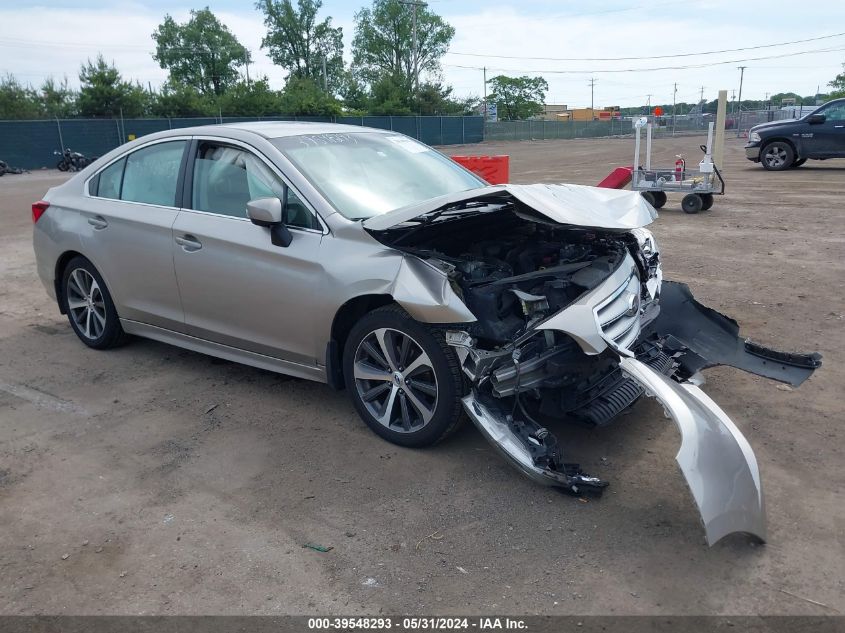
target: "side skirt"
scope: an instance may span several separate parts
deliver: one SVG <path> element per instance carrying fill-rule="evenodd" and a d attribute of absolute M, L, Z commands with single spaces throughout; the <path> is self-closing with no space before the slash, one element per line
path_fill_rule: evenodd
<path fill-rule="evenodd" d="M 325 367 L 303 365 L 217 343 L 158 327 L 126 319 L 120 319 L 121 325 L 126 333 L 158 341 L 197 352 L 243 364 L 274 372 L 323 383 L 327 382 Z"/>

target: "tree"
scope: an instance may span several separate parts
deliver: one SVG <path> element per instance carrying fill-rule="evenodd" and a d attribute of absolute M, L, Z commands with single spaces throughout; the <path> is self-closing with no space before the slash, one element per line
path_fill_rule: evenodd
<path fill-rule="evenodd" d="M 355 35 L 352 43 L 354 64 L 363 78 L 371 84 L 388 76 L 404 90 L 410 94 L 414 80 L 414 58 L 412 9 L 396 0 L 374 0 L 371 8 L 363 8 L 355 14 Z M 436 14 L 424 6 L 417 6 L 416 11 L 417 35 L 416 60 L 419 72 L 437 74 L 440 69 L 440 59 L 446 52 L 456 30 Z"/>
<path fill-rule="evenodd" d="M 45 80 L 40 89 L 41 95 L 41 100 L 44 113 L 49 117 L 67 118 L 76 114 L 76 107 L 77 93 L 69 88 L 67 77 L 64 78 L 61 83 L 57 83 L 51 76 Z"/>
<path fill-rule="evenodd" d="M 527 76 L 515 77 L 500 75 L 491 79 L 487 82 L 491 87 L 488 100 L 496 103 L 499 117 L 510 120 L 525 119 L 542 113 L 548 84 L 541 76 L 532 78 Z"/>
<path fill-rule="evenodd" d="M 340 103 L 331 95 L 322 90 L 313 79 L 291 76 L 288 80 L 281 94 L 280 101 L 280 108 L 281 114 L 292 116 L 338 116 L 342 114 Z"/>
<path fill-rule="evenodd" d="M 407 116 L 413 113 L 411 105 L 411 93 L 401 78 L 385 75 L 372 84 L 368 101 L 367 110 L 369 114 L 384 116 L 388 115 L 401 116 Z"/>
<path fill-rule="evenodd" d="M 81 87 L 78 99 L 79 113 L 83 116 L 113 116 L 138 117 L 143 115 L 148 104 L 149 94 L 139 85 L 134 85 L 123 80 L 118 70 L 112 65 L 107 64 L 102 55 L 98 55 L 96 62 L 89 60 L 81 68 L 79 76 Z"/>
<path fill-rule="evenodd" d="M 298 8 L 294 8 L 292 0 L 259 0 L 255 6 L 264 12 L 268 31 L 262 42 L 262 48 L 268 49 L 268 55 L 274 63 L 288 70 L 291 76 L 311 79 L 322 87 L 326 83 L 330 92 L 334 94 L 340 89 L 344 71 L 342 29 L 332 27 L 330 16 L 318 22 L 317 14 L 322 5 L 321 0 L 298 0 Z M 324 61 L 326 74 L 322 75 Z"/>
<path fill-rule="evenodd" d="M 268 77 L 262 77 L 249 83 L 241 82 L 231 87 L 220 100 L 220 109 L 223 115 L 234 116 L 258 116 L 279 115 L 282 109 L 280 94 L 270 89 Z"/>
<path fill-rule="evenodd" d="M 829 96 L 831 98 L 845 97 L 845 64 L 843 64 L 843 72 L 840 73 L 828 84 L 833 90 Z"/>
<path fill-rule="evenodd" d="M 8 74 L 0 80 L 0 119 L 30 119 L 39 118 L 43 115 L 37 92 L 30 86 L 23 86 L 12 74 Z"/>
<path fill-rule="evenodd" d="M 156 52 L 152 55 L 162 68 L 169 70 L 171 83 L 184 83 L 195 88 L 205 95 L 221 95 L 240 79 L 238 67 L 251 61 L 249 51 L 242 46 L 226 26 L 207 8 L 200 10 L 192 10 L 190 19 L 184 24 L 178 24 L 170 15 L 166 15 L 164 21 L 151 36 L 156 41 Z"/>
<path fill-rule="evenodd" d="M 173 84 L 167 81 L 153 98 L 151 106 L 151 112 L 154 116 L 165 117 L 189 117 L 206 116 L 217 114 L 218 110 L 211 97 L 204 96 L 195 87 L 179 84 Z"/>
<path fill-rule="evenodd" d="M 479 100 L 475 98 L 457 99 L 452 97 L 453 87 L 445 86 L 440 82 L 427 82 L 420 85 L 415 111 L 421 115 L 448 115 L 455 116 L 471 114 L 477 114 Z"/>
<path fill-rule="evenodd" d="M 342 98 L 344 107 L 347 113 L 363 114 L 367 113 L 369 105 L 369 97 L 365 87 L 355 73 L 348 70 L 344 71 L 339 91 L 340 97 Z"/>

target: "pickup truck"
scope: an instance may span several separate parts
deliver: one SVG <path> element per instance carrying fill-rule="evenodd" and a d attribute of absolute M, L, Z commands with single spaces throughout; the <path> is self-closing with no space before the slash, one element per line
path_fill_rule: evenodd
<path fill-rule="evenodd" d="M 809 159 L 820 160 L 831 158 L 845 158 L 845 98 L 830 101 L 822 105 L 811 113 L 799 119 L 770 122 L 754 126 L 749 130 L 748 139 L 745 149 L 747 159 L 756 162 L 760 162 L 766 170 L 777 171 L 800 167 Z"/>

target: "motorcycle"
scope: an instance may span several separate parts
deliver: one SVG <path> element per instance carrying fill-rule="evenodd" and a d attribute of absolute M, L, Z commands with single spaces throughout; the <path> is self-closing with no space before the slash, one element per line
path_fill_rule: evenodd
<path fill-rule="evenodd" d="M 98 157 L 87 157 L 80 153 L 72 151 L 69 147 L 62 152 L 55 149 L 54 155 L 61 156 L 61 160 L 57 163 L 57 168 L 61 171 L 69 171 L 74 172 L 82 169 L 93 162 Z"/>

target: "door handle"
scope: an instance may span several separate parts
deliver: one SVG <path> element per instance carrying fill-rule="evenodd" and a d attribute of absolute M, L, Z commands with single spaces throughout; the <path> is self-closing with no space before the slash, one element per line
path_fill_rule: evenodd
<path fill-rule="evenodd" d="M 88 217 L 87 222 L 95 228 L 95 230 L 100 230 L 104 229 L 108 226 L 108 222 L 101 216 Z"/>
<path fill-rule="evenodd" d="M 834 128 L 841 128 L 845 127 L 845 125 L 834 125 Z"/>
<path fill-rule="evenodd" d="M 185 236 L 175 238 L 175 242 L 179 245 L 183 247 L 186 252 L 193 252 L 201 249 L 202 247 L 201 242 L 191 235 L 183 235 Z"/>

